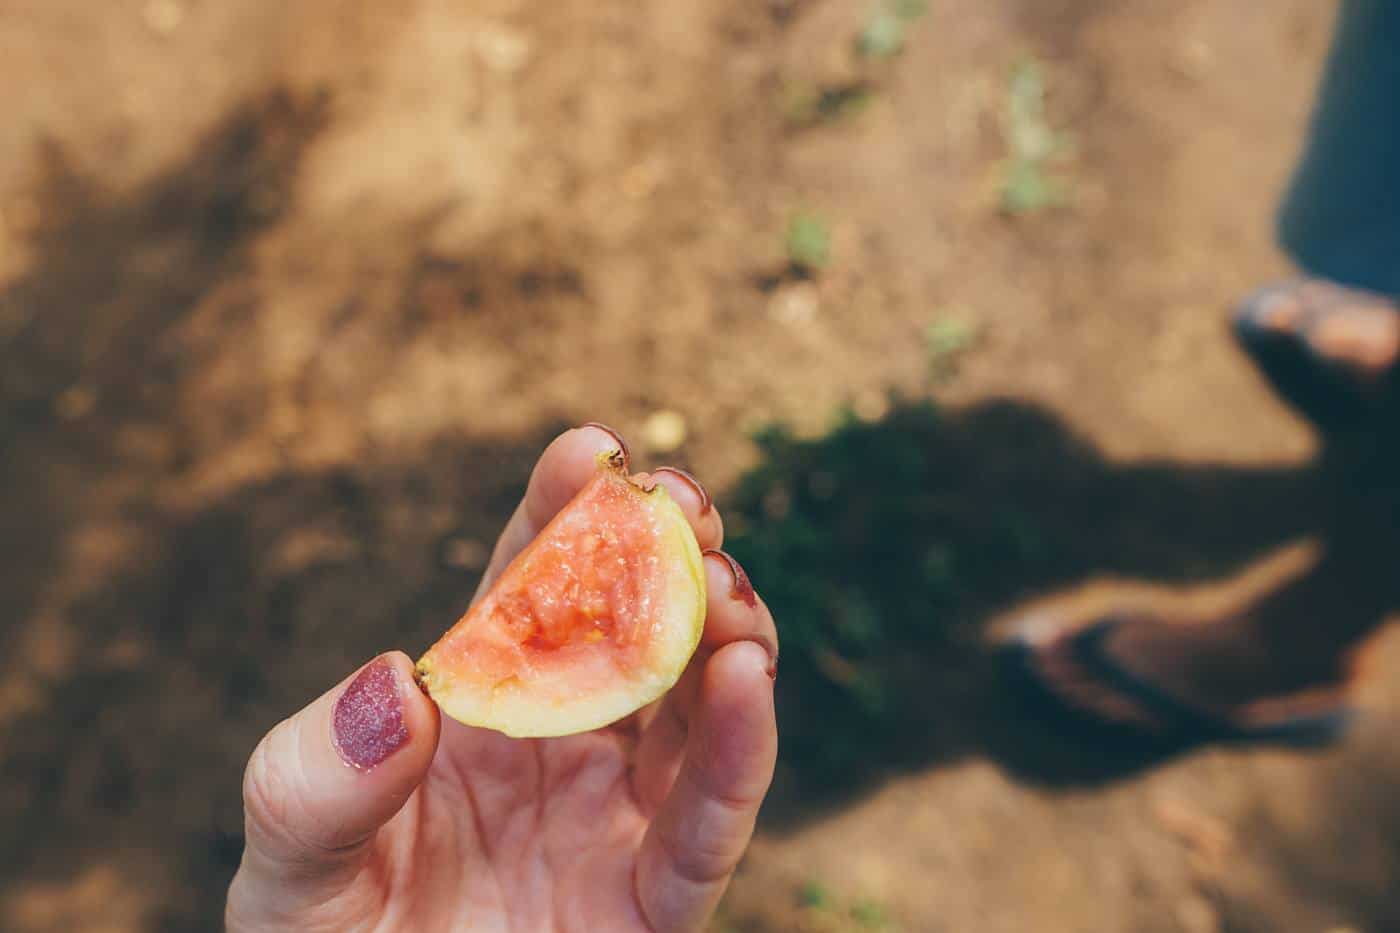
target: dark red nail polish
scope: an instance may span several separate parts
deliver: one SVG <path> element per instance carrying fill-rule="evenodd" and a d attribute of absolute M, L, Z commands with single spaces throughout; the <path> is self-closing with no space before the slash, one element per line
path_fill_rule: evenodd
<path fill-rule="evenodd" d="M 597 422 L 587 422 L 579 427 L 592 427 L 603 431 L 611 436 L 617 445 L 623 456 L 623 468 L 630 468 L 630 451 L 625 441 L 619 432 L 612 428 L 604 424 Z"/>
<path fill-rule="evenodd" d="M 701 500 L 701 515 L 707 514 L 711 511 L 713 503 L 710 495 L 702 483 L 693 475 L 687 471 L 676 467 L 666 466 L 655 469 L 652 474 L 664 472 L 674 474 L 690 485 Z"/>
<path fill-rule="evenodd" d="M 727 564 L 733 579 L 733 583 L 730 594 L 731 598 L 737 599 L 742 601 L 751 608 L 755 607 L 757 602 L 756 594 L 747 574 L 735 559 L 724 551 L 712 548 L 704 551 L 704 555 L 712 555 L 719 558 Z"/>
<path fill-rule="evenodd" d="M 367 770 L 384 761 L 407 741 L 409 736 L 403 715 L 403 704 L 396 675 L 388 659 L 380 658 L 367 665 L 351 683 L 337 701 L 333 715 L 334 744 L 343 760 L 353 767 Z"/>

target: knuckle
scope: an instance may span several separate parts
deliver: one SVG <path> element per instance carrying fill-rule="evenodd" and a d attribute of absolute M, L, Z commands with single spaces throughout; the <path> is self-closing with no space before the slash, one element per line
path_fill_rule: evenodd
<path fill-rule="evenodd" d="M 658 833 L 658 842 L 675 875 L 689 884 L 704 886 L 722 883 L 732 872 L 739 860 L 731 841 L 717 839 L 693 839 L 683 842 L 675 835 L 674 830 L 664 830 Z"/>
<path fill-rule="evenodd" d="M 242 792 L 248 836 L 271 840 L 278 840 L 285 831 L 291 806 L 292 786 L 285 769 L 270 749 L 277 736 L 276 728 L 255 749 L 245 770 Z"/>
<path fill-rule="evenodd" d="M 294 717 L 280 723 L 256 747 L 245 770 L 242 792 L 245 815 L 245 831 L 248 843 L 270 858 L 288 867 L 318 864 L 341 859 L 356 852 L 363 845 L 364 839 L 341 841 L 335 821 L 328 822 L 316 803 L 299 756 L 301 722 Z"/>

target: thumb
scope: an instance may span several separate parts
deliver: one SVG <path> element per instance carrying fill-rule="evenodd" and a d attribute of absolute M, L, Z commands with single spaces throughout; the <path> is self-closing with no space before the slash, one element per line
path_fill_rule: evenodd
<path fill-rule="evenodd" d="M 243 861 L 229 893 L 230 927 L 259 918 L 259 927 L 325 903 L 346 890 L 364 864 L 374 833 L 399 811 L 424 777 L 436 750 L 440 726 L 437 708 L 413 683 L 411 661 L 400 651 L 378 657 L 267 734 L 254 751 L 245 772 L 243 786 L 246 839 Z"/>

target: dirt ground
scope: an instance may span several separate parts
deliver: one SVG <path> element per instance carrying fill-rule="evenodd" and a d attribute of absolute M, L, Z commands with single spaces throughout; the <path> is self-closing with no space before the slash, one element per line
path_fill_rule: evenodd
<path fill-rule="evenodd" d="M 972 502 L 1016 495 L 1071 552 L 1052 572 L 1014 575 L 962 609 L 986 633 L 1027 600 L 1107 601 L 1132 583 L 1206 584 L 1205 601 L 1295 567 L 1310 531 L 1311 437 L 1270 395 L 1225 336 L 1228 302 L 1288 267 L 1272 246 L 1270 215 L 1298 145 L 1328 34 L 1330 6 L 1302 0 L 935 0 L 907 26 L 902 55 L 861 61 L 851 47 L 876 5 L 862 0 L 555 0 L 301 0 L 0 0 L 0 549 L 0 927 L 13 931 L 213 929 L 242 844 L 237 782 L 247 754 L 265 729 L 380 649 L 421 650 L 462 608 L 536 452 L 561 425 L 601 419 L 643 442 L 655 411 L 680 412 L 686 437 L 666 458 L 695 469 L 722 495 L 761 459 L 747 432 L 775 420 L 817 439 L 844 405 L 872 424 L 892 417 L 888 393 L 939 398 Z M 761 837 L 734 884 L 717 928 L 748 931 L 1362 931 L 1400 926 L 1400 754 L 1390 737 L 1400 713 L 1395 677 L 1368 681 L 1363 726 L 1339 749 L 1317 754 L 1214 750 L 1123 775 L 1049 775 L 1054 739 L 1017 734 L 982 679 L 928 705 L 926 732 L 833 791 L 786 760 Z M 1067 133 L 1064 203 L 1010 217 L 999 209 L 1009 74 L 1023 61 L 1040 63 L 1050 125 Z M 830 228 L 830 261 L 810 280 L 789 270 L 783 231 L 796 210 L 816 211 Z M 929 328 L 947 320 L 961 328 L 956 368 L 933 376 Z M 808 119 L 791 102 L 807 92 L 860 104 Z M 1382 645 L 1379 670 L 1400 670 L 1400 643 Z M 784 717 L 802 726 L 799 697 L 783 693 Z"/>

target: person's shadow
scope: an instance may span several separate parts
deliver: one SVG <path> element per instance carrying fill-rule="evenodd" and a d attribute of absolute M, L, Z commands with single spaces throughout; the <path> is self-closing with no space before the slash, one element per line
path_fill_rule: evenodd
<path fill-rule="evenodd" d="M 764 458 L 731 495 L 725 520 L 734 531 L 728 546 L 747 567 L 777 615 L 783 643 L 779 692 L 783 767 L 770 821 L 786 823 L 868 787 L 888 774 L 974 754 L 987 755 L 1023 779 L 1059 785 L 1108 781 L 1157 762 L 1143 751 L 1065 735 L 1019 698 L 999 674 L 985 623 L 1017 603 L 1099 575 L 1169 583 L 1224 579 L 1279 546 L 1320 529 L 1325 520 L 1321 468 L 1112 463 L 1042 407 L 1004 400 L 946 412 L 927 402 L 901 402 L 876 423 L 854 420 L 818 441 L 798 441 L 778 431 L 760 437 Z"/>
<path fill-rule="evenodd" d="M 1098 573 L 1181 581 L 1217 578 L 1321 524 L 1314 469 L 1110 463 L 1043 408 L 1002 401 L 943 414 L 927 403 L 900 404 L 878 423 L 853 422 L 814 442 L 767 434 L 760 464 L 721 498 L 732 550 L 773 609 L 783 637 L 778 687 L 782 770 L 764 815 L 768 825 L 790 825 L 864 791 L 889 774 L 981 753 L 1026 779 L 1064 784 L 1107 780 L 1149 763 L 1091 743 L 1070 743 L 1034 719 L 1004 690 L 983 637 L 983 626 L 1000 608 Z M 189 841 L 175 854 L 189 895 L 168 906 L 174 919 L 210 915 L 241 854 L 238 776 L 251 746 L 266 729 L 389 643 L 420 652 L 459 612 L 473 590 L 490 542 L 518 500 L 533 459 L 558 425 L 512 441 L 447 437 L 396 460 L 317 471 L 289 471 L 180 512 L 151 512 L 143 521 L 140 551 L 72 610 L 69 626 L 90 647 L 50 674 L 49 702 L 12 717 L 6 786 L 26 788 L 0 836 L 0 862 L 56 873 L 117 840 L 166 852 L 171 831 Z M 44 482 L 6 491 L 11 504 L 43 502 L 58 492 Z"/>

